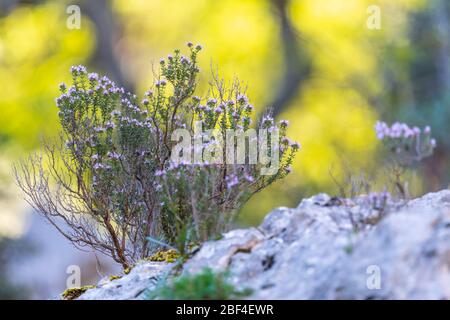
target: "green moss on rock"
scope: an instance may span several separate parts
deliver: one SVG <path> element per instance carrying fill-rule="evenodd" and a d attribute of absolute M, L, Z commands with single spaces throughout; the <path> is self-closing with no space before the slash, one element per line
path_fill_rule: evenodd
<path fill-rule="evenodd" d="M 77 298 L 87 291 L 87 290 L 95 288 L 97 286 L 92 285 L 89 285 L 85 286 L 73 288 L 70 288 L 64 291 L 61 295 L 64 300 L 72 300 Z"/>
<path fill-rule="evenodd" d="M 127 268 L 123 270 L 123 273 L 126 275 L 128 275 L 131 271 L 134 266 L 135 265 L 132 266 Z"/>
<path fill-rule="evenodd" d="M 176 251 L 177 250 L 171 249 L 169 250 L 162 250 L 157 252 L 153 255 L 145 259 L 148 261 L 163 262 L 173 263 L 174 262 L 182 256 Z"/>
<path fill-rule="evenodd" d="M 109 276 L 109 278 L 110 281 L 116 280 L 122 278 L 122 276 L 116 275 L 113 275 Z"/>

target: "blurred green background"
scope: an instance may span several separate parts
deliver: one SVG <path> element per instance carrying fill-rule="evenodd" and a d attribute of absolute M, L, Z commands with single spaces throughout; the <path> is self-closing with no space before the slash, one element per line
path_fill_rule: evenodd
<path fill-rule="evenodd" d="M 242 210 L 240 225 L 255 225 L 273 208 L 279 206 L 296 206 L 303 197 L 319 192 L 338 193 L 334 179 L 345 184 L 349 173 L 372 177 L 374 189 L 381 189 L 386 179 L 386 168 L 372 128 L 376 120 L 381 119 L 389 122 L 398 120 L 421 126 L 431 125 L 439 148 L 411 178 L 411 192 L 415 195 L 445 187 L 449 184 L 449 164 L 450 142 L 447 138 L 450 116 L 450 2 L 443 0 L 204 0 L 156 0 L 34 1 L 0 0 L 0 236 L 7 238 L 21 238 L 27 227 L 28 211 L 13 183 L 11 172 L 11 163 L 31 152 L 39 149 L 41 136 L 55 136 L 58 132 L 57 113 L 54 100 L 58 93 L 58 83 L 69 80 L 69 67 L 75 64 L 85 64 L 92 70 L 106 74 L 128 89 L 142 94 L 152 81 L 152 64 L 176 48 L 182 48 L 188 40 L 205 46 L 200 58 L 203 85 L 199 92 L 206 90 L 211 66 L 218 66 L 221 76 L 230 80 L 236 76 L 248 85 L 248 95 L 259 113 L 272 106 L 278 117 L 290 120 L 289 135 L 302 144 L 292 175 L 255 196 Z M 69 14 L 65 11 L 71 3 L 81 6 L 81 29 L 69 29 L 66 24 Z M 367 27 L 369 5 L 379 5 L 381 16 L 381 28 L 373 30 Z"/>

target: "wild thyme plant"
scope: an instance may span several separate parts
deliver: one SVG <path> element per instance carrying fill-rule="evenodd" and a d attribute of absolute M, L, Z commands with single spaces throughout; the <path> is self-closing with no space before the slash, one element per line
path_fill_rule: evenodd
<path fill-rule="evenodd" d="M 201 47 L 188 42 L 189 56 L 183 56 L 179 50 L 160 61 L 160 73 L 156 75 L 157 80 L 141 99 L 119 87 L 109 79 L 87 71 L 83 66 L 71 67 L 73 85 L 60 84 L 61 96 L 56 99 L 62 131 L 60 143 L 45 145 L 44 155 L 35 155 L 16 166 L 15 170 L 18 183 L 30 204 L 78 248 L 89 247 L 108 254 L 125 268 L 137 260 L 147 257 L 156 249 L 155 244 L 166 244 L 182 251 L 189 242 L 204 241 L 228 229 L 235 219 L 237 211 L 251 196 L 273 182 L 286 176 L 299 145 L 286 138 L 287 120 L 276 124 L 269 113 L 257 124 L 252 126 L 253 109 L 239 83 L 235 81 L 228 89 L 216 75 L 206 96 L 194 96 L 199 70 L 196 59 Z M 251 146 L 262 143 L 267 154 L 258 153 L 258 161 L 217 161 L 217 157 L 227 159 L 229 147 L 236 147 L 247 140 L 249 146 L 240 158 L 246 160 L 254 158 Z M 224 148 L 217 148 L 219 134 L 225 136 L 233 130 L 243 133 L 252 128 L 269 132 L 258 139 L 250 135 L 242 140 L 226 140 Z M 181 136 L 191 147 L 178 149 L 181 137 L 176 133 L 186 129 L 190 136 Z M 260 173 L 275 164 L 277 169 L 269 174 Z M 217 134 L 205 140 L 204 132 L 212 131 Z M 200 161 L 186 157 L 201 154 Z"/>
<path fill-rule="evenodd" d="M 377 138 L 383 142 L 393 157 L 394 167 L 395 184 L 399 192 L 403 197 L 407 196 L 407 184 L 402 181 L 402 176 L 406 168 L 416 165 L 425 158 L 432 155 L 434 150 L 436 147 L 436 140 L 431 137 L 431 129 L 428 125 L 423 129 L 416 127 L 410 127 L 406 124 L 397 122 L 390 126 L 383 122 L 378 121 L 375 126 Z"/>

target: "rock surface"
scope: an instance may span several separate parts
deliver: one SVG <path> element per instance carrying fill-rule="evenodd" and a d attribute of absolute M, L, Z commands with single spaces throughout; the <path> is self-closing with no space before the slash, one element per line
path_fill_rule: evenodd
<path fill-rule="evenodd" d="M 450 299 L 450 189 L 436 193 L 432 193 L 408 202 L 395 202 L 381 194 L 360 197 L 352 200 L 332 198 L 324 194 L 303 200 L 296 209 L 280 208 L 269 214 L 258 228 L 234 230 L 226 233 L 221 240 L 207 242 L 184 264 L 182 272 L 196 273 L 207 266 L 218 271 L 227 269 L 231 271 L 231 280 L 237 287 L 253 289 L 252 299 Z M 146 288 L 152 288 L 159 279 L 168 275 L 172 265 L 161 262 L 145 262 L 138 265 L 128 274 L 119 279 L 100 283 L 98 288 L 86 291 L 79 299 L 140 299 L 144 297 Z"/>
<path fill-rule="evenodd" d="M 117 279 L 111 279 L 107 278 L 101 281 L 96 288 L 88 290 L 77 299 L 79 300 L 128 300 L 145 298 L 146 290 L 150 290 L 155 287 L 159 280 L 167 275 L 171 268 L 170 264 L 158 262 L 146 262 L 137 265 L 127 274 Z"/>

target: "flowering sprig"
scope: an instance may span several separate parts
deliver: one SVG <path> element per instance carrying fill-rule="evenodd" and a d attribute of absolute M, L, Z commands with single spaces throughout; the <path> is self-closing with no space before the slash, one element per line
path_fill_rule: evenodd
<path fill-rule="evenodd" d="M 404 181 L 403 176 L 406 168 L 418 163 L 425 158 L 431 156 L 436 146 L 436 140 L 431 137 L 431 128 L 428 126 L 422 129 L 418 127 L 411 127 L 404 123 L 396 122 L 390 126 L 384 122 L 378 121 L 375 126 L 376 137 L 383 142 L 393 156 L 394 163 L 393 170 L 394 180 L 395 186 L 402 198 L 407 198 L 409 194 L 407 181 Z"/>
<path fill-rule="evenodd" d="M 389 126 L 384 122 L 378 121 L 375 126 L 376 135 L 379 140 L 383 141 L 390 151 L 395 155 L 396 159 L 400 165 L 407 166 L 418 162 L 431 155 L 436 147 L 436 140 L 431 137 L 431 128 L 428 126 L 422 129 L 415 127 L 411 127 L 404 123 L 397 122 Z"/>

